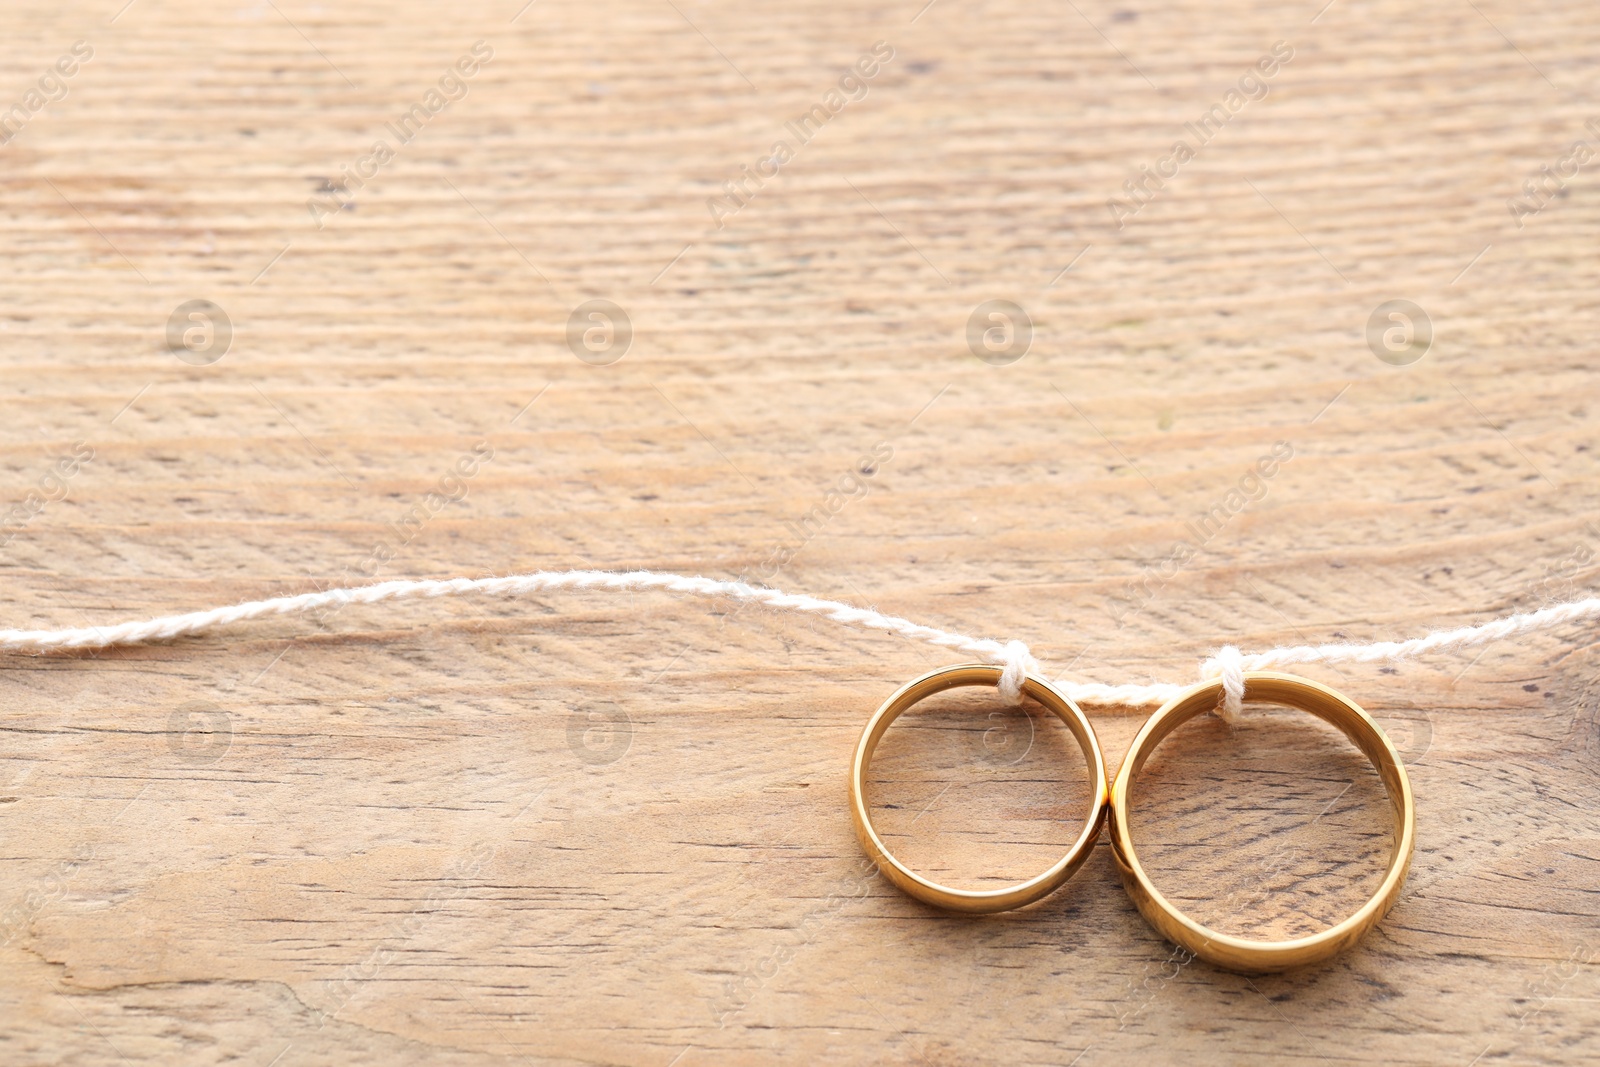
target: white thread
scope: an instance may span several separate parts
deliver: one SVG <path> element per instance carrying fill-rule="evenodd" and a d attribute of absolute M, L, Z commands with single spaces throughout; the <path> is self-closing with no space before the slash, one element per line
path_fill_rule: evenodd
<path fill-rule="evenodd" d="M 35 650 L 98 648 L 172 638 L 228 626 L 259 618 L 396 599 L 476 593 L 514 595 L 566 588 L 664 591 L 755 602 L 775 608 L 822 614 L 838 622 L 892 632 L 940 646 L 969 652 L 1006 668 L 1001 680 L 1001 695 L 1013 702 L 1019 701 L 1022 674 L 1039 666 L 1021 641 L 1005 643 L 952 633 L 847 604 L 735 582 L 646 571 L 613 572 L 581 571 L 545 572 L 497 578 L 397 581 L 254 601 L 232 606 L 109 626 L 56 630 L 0 630 L 0 650 Z"/>
<path fill-rule="evenodd" d="M 248 602 L 237 605 L 108 626 L 55 630 L 0 630 L 0 650 L 31 651 L 106 647 L 166 639 L 234 625 L 257 618 L 397 599 L 469 594 L 515 595 L 562 589 L 655 590 L 760 603 L 772 608 L 820 614 L 837 622 L 890 632 L 976 655 L 1004 667 L 999 687 L 1004 700 L 1019 701 L 1022 676 L 1040 667 L 1023 642 L 969 637 L 839 602 L 733 582 L 647 571 L 617 572 L 582 570 L 475 579 L 395 581 Z M 1218 711 L 1230 721 L 1242 708 L 1243 673 L 1313 663 L 1388 661 L 1451 648 L 1483 644 L 1529 632 L 1600 616 L 1600 598 L 1590 598 L 1405 641 L 1282 647 L 1247 655 L 1228 645 L 1200 665 L 1201 680 L 1222 679 L 1224 692 Z M 1057 687 L 1079 704 L 1134 706 L 1164 703 L 1188 688 L 1179 684 L 1120 685 L 1057 682 Z"/>
<path fill-rule="evenodd" d="M 1221 648 L 1201 669 L 1204 678 L 1206 666 L 1214 663 L 1223 685 L 1223 694 L 1218 706 L 1218 713 L 1226 722 L 1233 724 L 1242 710 L 1244 690 L 1242 655 L 1237 647 L 1229 645 Z"/>
<path fill-rule="evenodd" d="M 997 687 L 1002 700 L 1009 705 L 1015 705 L 1021 703 L 1021 688 L 1026 673 L 1038 671 L 1041 667 L 1031 654 L 1027 645 L 1018 640 L 1012 640 L 1003 646 L 1002 653 L 1004 668 Z"/>
<path fill-rule="evenodd" d="M 1241 673 L 1316 662 L 1332 663 L 1390 661 L 1442 650 L 1484 644 L 1525 633 L 1600 616 L 1600 598 L 1588 598 L 1527 613 L 1519 613 L 1476 626 L 1437 631 L 1420 638 L 1364 644 L 1334 644 L 1281 647 L 1254 654 L 1242 654 L 1229 645 L 1201 664 L 1202 679 L 1223 678 L 1225 692 L 1221 711 L 1225 719 L 1237 713 L 1243 688 Z"/>

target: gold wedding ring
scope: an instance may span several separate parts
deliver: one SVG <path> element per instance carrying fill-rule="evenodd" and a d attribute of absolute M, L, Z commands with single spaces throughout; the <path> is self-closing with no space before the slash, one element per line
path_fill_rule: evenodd
<path fill-rule="evenodd" d="M 1285 705 L 1311 713 L 1341 730 L 1375 766 L 1387 790 L 1395 818 L 1395 848 L 1377 892 L 1357 912 L 1333 927 L 1310 936 L 1284 941 L 1247 940 L 1212 930 L 1187 917 L 1156 889 L 1138 860 L 1128 821 L 1135 777 L 1160 742 L 1183 722 L 1216 707 L 1223 686 L 1220 680 L 1203 683 L 1185 691 L 1157 711 L 1142 727 L 1122 763 L 1112 787 L 1110 820 L 1113 847 L 1125 889 L 1146 920 L 1164 937 L 1214 965 L 1239 972 L 1275 972 L 1323 961 L 1353 944 L 1385 916 L 1400 894 L 1414 847 L 1415 817 L 1412 792 L 1402 762 L 1386 735 L 1360 707 L 1329 687 L 1297 676 L 1266 672 L 1244 673 L 1246 701 Z"/>
<path fill-rule="evenodd" d="M 1021 690 L 1059 717 L 1077 739 L 1090 770 L 1092 807 L 1079 836 L 1067 854 L 1046 871 L 1022 883 L 994 890 L 963 890 L 940 885 L 907 868 L 889 852 L 873 828 L 865 790 L 866 773 L 878 743 L 896 718 L 923 699 L 941 691 L 964 686 L 999 685 L 1002 667 L 974 664 L 941 668 L 913 680 L 894 693 L 871 717 L 856 748 L 850 779 L 850 795 L 853 823 L 863 848 L 889 880 L 916 900 L 963 913 L 991 913 L 1020 907 L 1041 899 L 1065 883 L 1088 857 L 1107 812 L 1108 786 L 1103 756 L 1089 721 L 1077 706 L 1045 680 L 1032 674 L 1025 675 Z"/>

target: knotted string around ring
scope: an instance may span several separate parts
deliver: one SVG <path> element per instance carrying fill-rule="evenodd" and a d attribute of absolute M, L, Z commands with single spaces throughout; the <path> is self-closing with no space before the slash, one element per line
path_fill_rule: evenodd
<path fill-rule="evenodd" d="M 235 625 L 258 618 L 409 598 L 473 594 L 522 595 L 563 589 L 652 590 L 761 604 L 774 609 L 818 614 L 841 623 L 893 633 L 975 655 L 1004 668 L 997 688 L 1007 703 L 1019 703 L 1024 675 L 1042 669 L 1025 644 L 1017 639 L 1005 642 L 959 634 L 843 603 L 736 582 L 647 571 L 617 572 L 577 570 L 474 579 L 402 580 L 281 597 L 116 625 L 54 630 L 0 630 L 0 650 L 29 651 L 100 648 L 162 640 Z M 1314 663 L 1385 662 L 1448 649 L 1473 646 L 1600 616 L 1600 598 L 1589 598 L 1399 642 L 1288 646 L 1250 654 L 1226 645 L 1200 664 L 1200 680 L 1221 679 L 1223 694 L 1217 712 L 1231 722 L 1242 709 L 1245 673 Z M 1080 704 L 1135 706 L 1165 703 L 1187 688 L 1181 684 L 1120 685 L 1056 681 L 1057 688 Z"/>

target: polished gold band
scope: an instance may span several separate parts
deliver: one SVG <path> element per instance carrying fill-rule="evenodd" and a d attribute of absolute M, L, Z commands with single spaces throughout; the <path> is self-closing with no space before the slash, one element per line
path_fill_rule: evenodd
<path fill-rule="evenodd" d="M 1352 945 L 1385 916 L 1400 894 L 1412 855 L 1415 832 L 1413 796 L 1403 764 L 1385 734 L 1361 708 L 1331 688 L 1303 678 L 1273 672 L 1245 673 L 1245 701 L 1286 705 L 1309 712 L 1341 730 L 1375 766 L 1387 790 L 1395 814 L 1395 848 L 1379 889 L 1353 916 L 1315 935 L 1286 941 L 1256 941 L 1230 936 L 1200 925 L 1179 911 L 1154 887 L 1137 858 L 1128 822 L 1134 778 L 1159 743 L 1184 721 L 1216 707 L 1223 686 L 1220 681 L 1205 682 L 1186 691 L 1159 709 L 1142 727 L 1121 766 L 1112 787 L 1110 820 L 1113 847 L 1125 889 L 1147 921 L 1169 940 L 1214 965 L 1241 972 L 1273 972 L 1319 962 Z"/>
<path fill-rule="evenodd" d="M 865 779 L 874 752 L 882 736 L 899 715 L 930 695 L 956 687 L 999 684 L 1002 668 L 975 664 L 941 668 L 915 679 L 893 694 L 873 715 L 862 734 L 855 753 L 850 780 L 851 817 L 863 848 L 886 877 L 903 891 L 926 903 L 964 913 L 993 913 L 1023 906 L 1048 895 L 1067 881 L 1089 855 L 1107 811 L 1108 785 L 1103 757 L 1093 730 L 1082 710 L 1045 680 L 1029 673 L 1022 684 L 1022 691 L 1059 717 L 1077 739 L 1089 767 L 1091 779 L 1091 809 L 1080 836 L 1064 857 L 1043 873 L 1017 885 L 993 890 L 962 890 L 936 884 L 904 866 L 887 850 L 873 828 L 866 798 Z"/>

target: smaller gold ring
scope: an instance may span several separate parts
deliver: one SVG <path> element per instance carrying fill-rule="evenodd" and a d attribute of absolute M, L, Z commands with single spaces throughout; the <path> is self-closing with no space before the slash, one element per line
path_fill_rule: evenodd
<path fill-rule="evenodd" d="M 1385 916 L 1400 895 L 1414 848 L 1415 820 L 1413 796 L 1403 764 L 1386 735 L 1360 707 L 1329 687 L 1296 676 L 1267 672 L 1244 673 L 1245 701 L 1281 704 L 1309 712 L 1341 730 L 1373 764 L 1385 785 L 1395 817 L 1395 848 L 1377 891 L 1357 912 L 1336 925 L 1311 936 L 1282 941 L 1249 940 L 1228 935 L 1199 924 L 1178 910 L 1157 890 L 1138 861 L 1129 826 L 1130 796 L 1135 776 L 1160 742 L 1182 723 L 1215 707 L 1223 687 L 1218 679 L 1188 689 L 1162 707 L 1141 727 L 1113 782 L 1110 819 L 1113 848 L 1125 889 L 1146 920 L 1164 937 L 1214 965 L 1239 972 L 1274 972 L 1320 962 L 1352 945 Z"/>
<path fill-rule="evenodd" d="M 996 666 L 973 664 L 941 668 L 901 686 L 871 717 L 856 748 L 850 782 L 852 821 L 863 848 L 890 881 L 917 900 L 953 911 L 981 914 L 1018 908 L 1041 899 L 1068 881 L 1088 856 L 1106 816 L 1109 794 L 1104 760 L 1094 730 L 1081 710 L 1047 681 L 1033 674 L 1026 674 L 1021 689 L 1062 720 L 1080 744 L 1091 774 L 1092 808 L 1076 842 L 1062 858 L 1044 872 L 1024 882 L 998 890 L 967 890 L 942 886 L 910 870 L 889 852 L 874 830 L 866 799 L 865 776 L 875 749 L 890 725 L 905 711 L 927 697 L 947 689 L 979 685 L 998 685 L 1003 670 Z"/>

